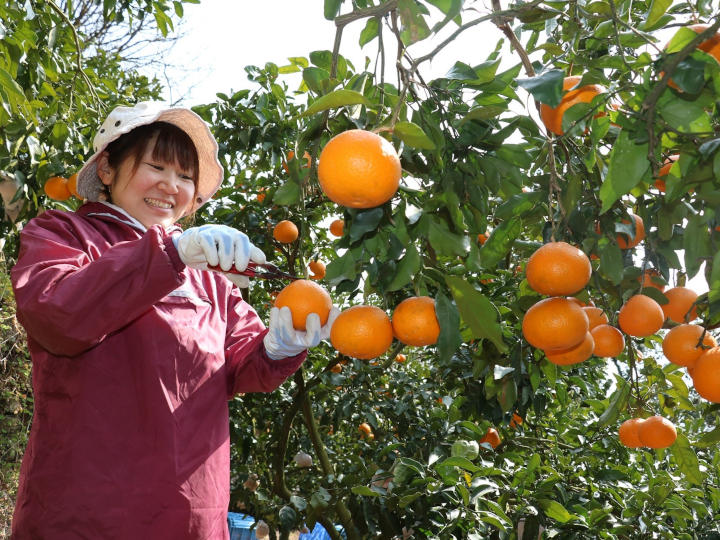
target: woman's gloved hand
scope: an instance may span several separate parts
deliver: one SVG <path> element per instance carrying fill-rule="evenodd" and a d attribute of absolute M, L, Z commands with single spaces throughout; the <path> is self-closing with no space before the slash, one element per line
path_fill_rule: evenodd
<path fill-rule="evenodd" d="M 172 238 L 180 258 L 187 266 L 202 270 L 207 270 L 209 266 L 215 266 L 219 265 L 222 270 L 229 271 L 233 266 L 240 272 L 247 268 L 249 260 L 262 265 L 266 260 L 265 254 L 250 242 L 247 235 L 231 227 L 220 225 L 209 224 L 190 228 Z M 224 275 L 239 287 L 247 287 L 249 283 L 249 277 L 235 274 L 224 273 Z"/>
<path fill-rule="evenodd" d="M 269 331 L 264 338 L 265 349 L 269 357 L 274 360 L 278 360 L 296 355 L 311 347 L 317 346 L 321 340 L 329 339 L 331 328 L 340 311 L 337 307 L 332 307 L 325 325 L 321 327 L 319 315 L 315 313 L 308 314 L 306 321 L 306 331 L 298 331 L 293 326 L 291 309 L 286 306 L 281 308 L 273 307 L 270 312 Z"/>

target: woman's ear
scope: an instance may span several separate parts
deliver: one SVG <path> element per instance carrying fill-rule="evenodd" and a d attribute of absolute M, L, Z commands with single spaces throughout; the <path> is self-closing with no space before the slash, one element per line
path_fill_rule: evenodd
<path fill-rule="evenodd" d="M 97 165 L 96 167 L 98 176 L 103 184 L 109 186 L 112 184 L 114 177 L 114 169 L 110 165 L 108 159 L 108 152 L 102 152 L 97 159 Z"/>

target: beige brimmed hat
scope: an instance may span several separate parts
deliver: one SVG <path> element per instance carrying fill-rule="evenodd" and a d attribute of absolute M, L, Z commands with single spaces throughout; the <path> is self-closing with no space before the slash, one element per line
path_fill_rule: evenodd
<path fill-rule="evenodd" d="M 196 209 L 210 199 L 221 185 L 223 178 L 223 169 L 218 160 L 218 146 L 205 121 L 197 114 L 186 108 L 173 108 L 161 102 L 141 102 L 131 107 L 118 106 L 112 111 L 100 127 L 93 141 L 94 154 L 86 162 L 78 173 L 77 190 L 81 196 L 91 201 L 97 201 L 104 190 L 104 186 L 97 174 L 97 158 L 112 141 L 140 126 L 159 121 L 170 123 L 181 129 L 189 136 L 197 150 L 199 165 L 198 191 L 194 209 Z"/>

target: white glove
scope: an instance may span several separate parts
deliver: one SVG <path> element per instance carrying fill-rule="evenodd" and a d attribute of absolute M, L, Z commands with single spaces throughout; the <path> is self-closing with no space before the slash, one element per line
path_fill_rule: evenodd
<path fill-rule="evenodd" d="M 183 263 L 192 268 L 207 270 L 209 266 L 220 266 L 220 269 L 227 271 L 234 265 L 239 272 L 246 269 L 249 261 L 261 264 L 266 261 L 265 254 L 250 242 L 247 235 L 231 227 L 211 224 L 188 229 L 181 234 L 173 237 L 173 241 Z M 247 287 L 250 279 L 246 276 L 221 272 L 229 279 L 239 287 Z"/>
<path fill-rule="evenodd" d="M 331 328 L 340 311 L 336 306 L 332 308 L 325 326 L 321 326 L 319 315 L 311 312 L 306 319 L 306 331 L 298 331 L 293 326 L 291 309 L 286 306 L 281 308 L 273 307 L 270 312 L 269 331 L 264 338 L 264 343 L 267 354 L 271 359 L 276 360 L 294 356 L 311 347 L 317 346 L 321 340 L 329 339 Z"/>

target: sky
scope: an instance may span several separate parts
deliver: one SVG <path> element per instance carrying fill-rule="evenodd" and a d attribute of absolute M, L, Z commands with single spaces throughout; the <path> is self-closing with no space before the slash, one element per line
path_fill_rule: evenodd
<path fill-rule="evenodd" d="M 183 35 L 167 58 L 177 69 L 171 74 L 175 82 L 164 99 L 190 106 L 215 101 L 215 92 L 227 93 L 249 87 L 243 67 L 250 65 L 262 66 L 269 61 L 281 66 L 288 64 L 287 57 L 306 56 L 314 50 L 332 50 L 335 37 L 335 24 L 323 17 L 323 0 L 202 0 L 200 4 L 184 4 L 185 15 L 178 29 Z M 478 32 L 476 27 L 455 40 L 431 62 L 423 66 L 431 79 L 444 75 L 458 58 L 471 65 L 484 61 L 502 35 L 491 23 L 482 25 L 483 32 Z M 360 70 L 367 55 L 374 60 L 377 52 L 377 39 L 361 48 L 357 42 L 367 20 L 359 20 L 348 25 L 344 28 L 340 52 Z M 428 45 L 421 42 L 409 48 L 416 58 L 428 52 Z M 456 28 L 452 23 L 443 35 L 442 39 Z M 386 31 L 385 38 L 388 42 L 391 37 Z M 299 84 L 299 76 L 293 80 L 294 84 Z M 386 63 L 392 64 L 392 58 L 387 58 Z M 433 44 L 440 42 L 434 37 Z"/>

